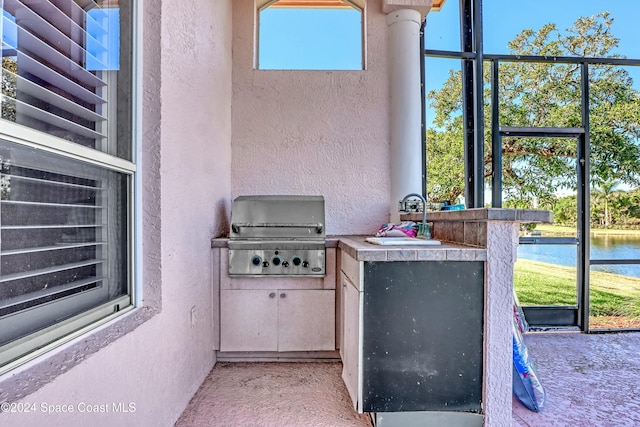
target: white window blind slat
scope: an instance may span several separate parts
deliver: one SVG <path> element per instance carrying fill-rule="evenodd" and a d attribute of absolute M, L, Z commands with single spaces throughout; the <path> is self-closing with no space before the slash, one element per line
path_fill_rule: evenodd
<path fill-rule="evenodd" d="M 49 1 L 45 0 L 4 0 L 10 4 L 13 1 L 19 3 L 23 6 L 25 6 L 35 14 L 44 18 L 54 27 L 78 44 L 82 44 L 84 30 L 81 28 L 82 21 L 77 22 L 72 19 L 72 17 L 65 13 L 59 8 Z"/>
<path fill-rule="evenodd" d="M 46 1 L 48 0 L 4 0 L 9 3 L 16 2 L 26 6 L 36 15 L 45 18 L 47 23 L 63 34 L 77 45 L 82 45 L 87 37 L 92 37 L 86 30 L 84 26 L 89 17 L 88 13 L 78 7 L 74 1 L 70 0 Z M 41 21 L 40 25 L 33 30 L 38 31 L 43 30 Z M 96 22 L 96 25 L 101 28 L 100 24 Z M 91 13 L 96 14 L 97 9 Z M 95 20 L 91 18 L 93 23 Z"/>
<path fill-rule="evenodd" d="M 104 206 L 81 204 L 76 204 L 54 203 L 34 202 L 30 201 L 12 200 L 2 200 L 0 203 L 0 209 L 2 205 L 15 205 L 30 206 L 39 207 L 37 206 L 46 207 L 69 208 L 73 208 L 88 209 L 95 210 L 104 209 Z"/>
<path fill-rule="evenodd" d="M 84 243 L 66 244 L 58 244 L 53 246 L 33 247 L 21 249 L 8 250 L 4 250 L 0 252 L 0 256 L 6 256 L 31 253 L 55 251 L 71 249 L 88 247 L 89 248 L 93 247 L 102 246 L 107 243 L 103 241 L 95 241 L 93 242 Z"/>
<path fill-rule="evenodd" d="M 22 176 L 18 175 L 12 175 L 4 173 L 0 174 L 0 178 L 5 177 L 15 181 L 15 180 L 22 181 L 27 181 L 35 183 L 45 184 L 53 186 L 57 186 L 74 188 L 90 190 L 101 191 L 105 190 L 104 188 L 95 186 L 78 184 L 74 183 L 50 180 L 38 178 Z"/>
<path fill-rule="evenodd" d="M 65 75 L 75 79 L 79 82 L 88 86 L 95 88 L 106 85 L 101 79 L 78 64 L 79 63 L 64 55 L 30 33 L 18 25 L 17 29 L 18 35 L 18 39 L 21 45 L 20 47 L 22 51 L 34 54 L 51 65 L 57 67 L 58 70 Z"/>
<path fill-rule="evenodd" d="M 17 59 L 19 68 L 34 75 L 56 87 L 92 105 L 99 105 L 107 102 L 96 94 L 88 90 L 48 67 L 39 62 L 22 52 L 17 52 Z"/>
<path fill-rule="evenodd" d="M 43 122 L 74 133 L 89 138 L 96 139 L 104 137 L 105 135 L 87 128 L 74 122 L 65 119 L 22 102 L 11 99 L 15 104 L 16 113 L 20 115 L 27 116 L 39 120 Z M 12 99 L 8 97 L 2 96 L 4 104 L 4 98 Z"/>
<path fill-rule="evenodd" d="M 45 289 L 25 295 L 22 295 L 4 300 L 0 302 L 0 311 L 5 310 L 9 307 L 21 304 L 23 304 L 57 294 L 63 293 L 73 289 L 82 287 L 103 281 L 107 277 L 91 277 L 93 278 L 84 279 L 51 288 Z"/>
<path fill-rule="evenodd" d="M 106 226 L 102 224 L 68 224 L 66 225 L 16 225 L 6 226 L 4 225 L 0 227 L 0 230 L 22 230 L 55 229 L 62 229 L 85 228 L 101 228 Z"/>
<path fill-rule="evenodd" d="M 107 15 L 103 12 L 101 7 L 96 2 L 92 1 L 70 0 L 48 0 L 79 25 L 83 25 L 83 20 L 86 19 L 87 11 L 91 11 L 99 19 L 106 19 Z"/>
<path fill-rule="evenodd" d="M 0 276 L 0 283 L 23 279 L 30 278 L 52 273 L 61 272 L 74 269 L 101 264 L 107 261 L 106 259 L 96 259 L 87 261 L 72 263 L 51 267 L 41 269 L 33 270 L 10 274 Z"/>
<path fill-rule="evenodd" d="M 13 79 L 16 83 L 16 88 L 20 91 L 31 96 L 76 116 L 91 122 L 99 122 L 105 120 L 105 118 L 91 110 L 86 108 L 81 105 L 74 102 L 30 81 L 7 70 L 3 69 L 4 78 L 9 79 Z"/>

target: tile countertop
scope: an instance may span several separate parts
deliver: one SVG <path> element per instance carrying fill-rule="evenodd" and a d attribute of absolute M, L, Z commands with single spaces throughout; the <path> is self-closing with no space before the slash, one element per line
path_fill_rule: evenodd
<path fill-rule="evenodd" d="M 486 261 L 486 249 L 470 247 L 462 245 L 447 243 L 431 246 L 384 246 L 367 243 L 365 239 L 373 236 L 326 236 L 326 248 L 339 248 L 358 261 Z M 211 242 L 211 248 L 226 248 L 229 238 L 213 238 Z"/>
<path fill-rule="evenodd" d="M 553 223 L 553 212 L 544 210 L 522 209 L 490 208 L 475 208 L 459 210 L 427 212 L 427 221 L 504 221 L 522 223 Z M 401 214 L 401 220 L 422 221 L 423 213 Z"/>
<path fill-rule="evenodd" d="M 358 261 L 486 261 L 486 249 L 470 247 L 451 243 L 442 243 L 441 245 L 425 246 L 384 246 L 372 244 L 365 241 L 366 238 L 372 236 L 335 236 L 339 239 L 338 246 L 339 248 Z"/>

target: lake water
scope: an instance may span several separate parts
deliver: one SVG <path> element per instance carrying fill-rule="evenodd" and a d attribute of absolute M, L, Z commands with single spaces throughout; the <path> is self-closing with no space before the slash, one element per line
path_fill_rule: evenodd
<path fill-rule="evenodd" d="M 591 243 L 590 258 L 594 260 L 601 259 L 620 259 L 627 260 L 640 259 L 640 236 L 614 235 L 591 235 Z M 573 245 L 520 245 L 518 251 L 518 257 L 524 259 L 565 266 L 576 266 L 577 256 L 577 246 Z M 622 265 L 592 265 L 591 270 L 600 271 L 640 278 L 640 265 L 624 264 Z"/>

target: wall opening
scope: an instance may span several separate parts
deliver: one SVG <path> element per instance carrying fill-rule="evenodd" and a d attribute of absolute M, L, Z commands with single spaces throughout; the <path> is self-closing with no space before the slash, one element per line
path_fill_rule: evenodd
<path fill-rule="evenodd" d="M 361 70 L 365 68 L 364 51 L 364 2 L 341 1 L 259 0 L 256 2 L 257 10 L 256 68 L 264 70 Z"/>

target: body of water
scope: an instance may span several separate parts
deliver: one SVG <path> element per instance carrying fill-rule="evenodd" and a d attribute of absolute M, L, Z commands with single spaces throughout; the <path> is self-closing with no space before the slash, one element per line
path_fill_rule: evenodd
<path fill-rule="evenodd" d="M 640 260 L 640 236 L 636 235 L 591 235 L 591 242 L 590 257 L 592 260 L 605 259 L 636 260 Z M 559 265 L 575 267 L 577 263 L 577 245 L 520 245 L 518 249 L 518 258 Z M 640 265 L 634 264 L 592 265 L 591 270 L 611 273 L 640 278 Z"/>

